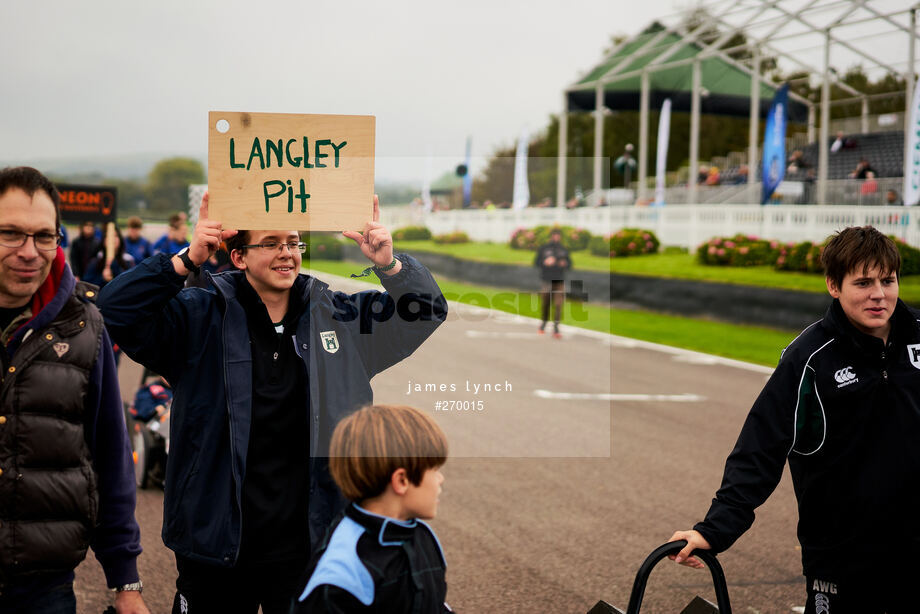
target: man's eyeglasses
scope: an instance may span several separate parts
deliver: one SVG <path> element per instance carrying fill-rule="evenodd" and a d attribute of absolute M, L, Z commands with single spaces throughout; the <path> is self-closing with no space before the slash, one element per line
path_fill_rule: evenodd
<path fill-rule="evenodd" d="M 306 252 L 307 246 L 306 242 L 288 242 L 284 243 L 277 241 L 265 241 L 258 244 L 253 244 L 240 246 L 240 248 L 260 248 L 267 251 L 271 251 L 275 250 L 282 251 L 284 247 L 287 247 L 291 253 L 298 252 L 302 254 Z"/>
<path fill-rule="evenodd" d="M 22 232 L 16 230 L 0 229 L 0 246 L 8 248 L 18 248 L 24 246 L 28 238 L 32 237 L 35 245 L 37 249 L 45 251 L 55 250 L 60 245 L 61 239 L 60 234 L 56 233 L 39 232 L 32 234 Z"/>

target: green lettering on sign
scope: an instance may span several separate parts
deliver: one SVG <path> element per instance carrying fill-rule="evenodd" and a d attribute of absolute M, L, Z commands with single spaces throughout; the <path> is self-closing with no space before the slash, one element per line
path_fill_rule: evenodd
<path fill-rule="evenodd" d="M 292 158 L 290 152 L 290 148 L 292 143 L 296 143 L 297 139 L 292 138 L 287 141 L 285 151 L 286 158 L 289 164 L 294 167 L 299 167 L 302 159 L 301 157 Z"/>
<path fill-rule="evenodd" d="M 326 165 L 321 163 L 320 160 L 324 158 L 328 157 L 328 154 L 321 153 L 321 146 L 327 145 L 331 145 L 332 141 L 329 139 L 320 139 L 315 142 L 315 152 L 314 156 L 316 168 L 326 168 Z"/>
<path fill-rule="evenodd" d="M 254 158 L 258 156 L 260 168 L 264 170 L 265 168 L 265 163 L 259 138 L 257 136 L 253 142 L 249 159 L 246 169 L 250 170 Z"/>
<path fill-rule="evenodd" d="M 270 199 L 281 195 L 286 191 L 284 182 L 277 180 L 273 180 L 271 181 L 266 181 L 263 185 L 263 191 L 265 203 L 265 211 L 269 213 L 269 203 Z M 270 185 L 276 185 L 280 188 L 277 192 L 270 194 L 268 189 Z"/>
<path fill-rule="evenodd" d="M 230 140 L 230 150 L 229 154 L 230 158 L 230 164 L 231 168 L 244 168 L 245 166 L 244 164 L 235 162 L 235 143 L 233 137 Z"/>
<path fill-rule="evenodd" d="M 271 167 L 272 157 L 273 150 L 277 159 L 277 164 L 280 169 L 283 163 L 282 154 L 283 144 L 283 139 L 278 139 L 277 143 L 271 140 L 266 140 L 266 167 Z"/>
<path fill-rule="evenodd" d="M 347 145 L 347 141 L 343 141 L 337 147 L 333 142 L 332 145 L 335 151 L 334 158 L 334 162 L 335 168 L 339 168 L 339 151 Z"/>

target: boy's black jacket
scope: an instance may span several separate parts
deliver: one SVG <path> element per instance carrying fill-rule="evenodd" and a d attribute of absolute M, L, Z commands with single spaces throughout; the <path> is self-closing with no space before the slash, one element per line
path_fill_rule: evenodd
<path fill-rule="evenodd" d="M 445 602 L 447 588 L 445 580 L 446 563 L 439 543 L 432 530 L 422 521 L 399 522 L 370 513 L 352 504 L 333 526 L 321 547 L 315 551 L 305 577 L 296 594 L 292 612 L 296 614 L 318 613 L 329 614 L 364 613 L 397 614 L 441 614 L 451 611 Z"/>
<path fill-rule="evenodd" d="M 754 404 L 726 464 L 722 484 L 704 521 L 695 526 L 717 553 L 730 547 L 754 522 L 754 509 L 764 502 L 779 482 L 787 456 L 799 508 L 798 535 L 802 550 L 804 572 L 808 576 L 847 578 L 877 567 L 879 561 L 911 556 L 920 540 L 914 529 L 920 494 L 920 313 L 898 300 L 887 344 L 854 328 L 835 299 L 824 318 L 804 330 L 784 351 L 780 363 Z"/>

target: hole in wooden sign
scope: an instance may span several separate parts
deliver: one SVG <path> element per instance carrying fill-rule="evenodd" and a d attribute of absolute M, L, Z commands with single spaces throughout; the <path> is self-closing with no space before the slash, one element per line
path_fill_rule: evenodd
<path fill-rule="evenodd" d="M 217 121 L 216 126 L 217 131 L 222 134 L 228 132 L 230 128 L 230 125 L 228 121 L 223 119 Z"/>

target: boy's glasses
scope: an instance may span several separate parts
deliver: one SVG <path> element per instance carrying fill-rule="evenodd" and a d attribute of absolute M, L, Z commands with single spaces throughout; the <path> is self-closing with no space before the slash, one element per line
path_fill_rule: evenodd
<path fill-rule="evenodd" d="M 0 246 L 11 248 L 18 248 L 24 246 L 28 238 L 32 237 L 35 245 L 37 249 L 45 251 L 55 250 L 61 242 L 61 235 L 54 233 L 41 232 L 32 234 L 14 230 L 0 230 Z"/>
<path fill-rule="evenodd" d="M 274 250 L 283 251 L 284 247 L 287 247 L 291 253 L 298 252 L 302 254 L 306 252 L 307 244 L 304 242 L 288 242 L 284 243 L 276 241 L 267 241 L 257 244 L 244 245 L 240 248 L 260 248 L 267 251 L 272 251 Z"/>

